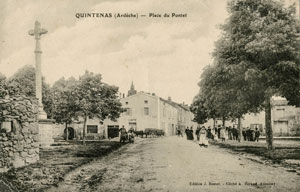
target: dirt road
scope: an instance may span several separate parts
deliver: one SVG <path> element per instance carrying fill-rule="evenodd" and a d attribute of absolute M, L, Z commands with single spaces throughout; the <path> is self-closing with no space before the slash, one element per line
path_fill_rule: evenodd
<path fill-rule="evenodd" d="M 293 173 L 287 172 L 284 168 L 268 166 L 251 161 L 240 156 L 229 153 L 225 150 L 214 146 L 209 146 L 209 148 L 200 148 L 195 142 L 176 137 L 159 138 L 137 139 L 135 144 L 129 144 L 101 159 L 92 162 L 75 170 L 66 176 L 65 179 L 58 187 L 52 188 L 48 191 L 154 191 L 239 191 L 300 191 L 300 177 Z"/>

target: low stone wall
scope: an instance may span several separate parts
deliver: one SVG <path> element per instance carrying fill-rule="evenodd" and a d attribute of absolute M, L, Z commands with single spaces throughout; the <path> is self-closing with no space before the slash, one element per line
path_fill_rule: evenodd
<path fill-rule="evenodd" d="M 21 97 L 12 97 L 14 98 L 0 99 L 0 120 L 1 124 L 0 131 L 0 171 L 6 170 L 13 167 L 19 167 L 33 163 L 39 160 L 39 136 L 38 113 L 38 103 L 37 99 L 33 98 Z"/>

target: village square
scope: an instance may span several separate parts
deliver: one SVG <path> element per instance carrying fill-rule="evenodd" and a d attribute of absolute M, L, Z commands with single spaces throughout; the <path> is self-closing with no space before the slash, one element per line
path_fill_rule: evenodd
<path fill-rule="evenodd" d="M 9 17 L 0 20 L 4 25 L 0 32 L 4 34 L 1 40 L 0 70 L 0 192 L 27 191 L 140 191 L 290 191 L 300 191 L 300 0 L 227 0 L 219 4 L 221 0 L 181 3 L 163 2 L 173 8 L 174 20 L 164 20 L 159 6 L 144 2 L 135 4 L 134 8 L 130 2 L 95 2 L 91 0 L 81 7 L 84 12 L 78 13 L 78 3 L 66 9 L 73 13 L 72 17 L 54 21 L 47 17 L 39 17 L 33 14 L 31 19 L 26 21 L 31 28 Z M 138 14 L 132 9 L 143 8 L 151 5 L 154 10 L 140 18 L 108 21 L 114 14 L 110 7 L 127 8 L 129 13 Z M 12 5 L 35 10 L 39 15 L 44 13 L 34 4 L 11 4 L 7 2 L 0 5 L 10 10 Z M 85 11 L 101 7 L 109 17 L 92 18 L 85 15 L 105 14 Z M 49 8 L 65 9 L 67 4 L 46 1 Z M 212 8 L 217 11 L 211 15 L 204 12 Z M 14 25 L 7 24 L 9 18 Z M 8 34 L 7 29 L 14 29 Z"/>

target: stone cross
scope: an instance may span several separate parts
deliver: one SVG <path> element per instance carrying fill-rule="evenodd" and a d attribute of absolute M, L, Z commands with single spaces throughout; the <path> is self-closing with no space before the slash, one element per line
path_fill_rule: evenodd
<path fill-rule="evenodd" d="M 42 83 L 41 64 L 41 55 L 42 53 L 40 45 L 40 41 L 41 35 L 46 34 L 48 31 L 45 29 L 41 28 L 41 24 L 37 21 L 36 20 L 34 29 L 29 31 L 29 35 L 34 36 L 36 41 L 36 45 L 34 53 L 35 53 L 35 62 L 36 88 L 36 97 L 38 98 L 39 102 L 39 106 L 40 112 L 39 116 L 44 119 L 44 118 L 48 119 L 47 118 L 47 115 L 45 118 L 45 116 L 46 114 L 43 109 L 42 100 Z"/>

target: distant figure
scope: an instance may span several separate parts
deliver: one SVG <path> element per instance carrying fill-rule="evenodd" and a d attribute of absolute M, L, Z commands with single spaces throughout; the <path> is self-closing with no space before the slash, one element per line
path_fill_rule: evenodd
<path fill-rule="evenodd" d="M 247 131 L 246 132 L 248 142 L 249 141 L 255 141 L 255 131 L 252 129 L 248 127 Z"/>
<path fill-rule="evenodd" d="M 224 125 L 220 130 L 220 137 L 222 140 L 223 143 L 226 139 L 226 131 Z"/>
<path fill-rule="evenodd" d="M 259 142 L 260 131 L 259 131 L 257 127 L 255 130 L 255 141 Z"/>
<path fill-rule="evenodd" d="M 246 129 L 244 128 L 243 127 L 242 134 L 245 142 L 247 139 Z"/>
<path fill-rule="evenodd" d="M 233 140 L 233 130 L 231 126 L 230 125 L 227 129 L 228 133 L 228 138 L 229 140 Z"/>
<path fill-rule="evenodd" d="M 131 127 L 128 132 L 128 139 L 130 143 L 134 143 L 134 132 L 135 132 L 133 127 Z"/>
<path fill-rule="evenodd" d="M 222 128 L 219 124 L 217 130 L 218 137 L 220 140 L 221 136 L 220 134 L 222 133 L 220 133 Z"/>
<path fill-rule="evenodd" d="M 185 132 L 187 140 L 189 139 L 189 131 L 188 126 L 185 130 Z"/>
<path fill-rule="evenodd" d="M 235 127 L 234 126 L 232 130 L 233 140 L 238 140 L 239 138 L 239 132 L 237 128 Z"/>
<path fill-rule="evenodd" d="M 195 133 L 197 137 L 197 141 L 199 141 L 200 133 L 201 128 L 198 126 Z"/>
<path fill-rule="evenodd" d="M 214 137 L 212 133 L 212 131 L 210 127 L 211 126 L 208 126 L 207 133 L 207 138 L 210 139 L 214 139 Z"/>
<path fill-rule="evenodd" d="M 250 128 L 248 127 L 247 126 L 246 135 L 246 139 L 247 141 L 251 141 L 252 139 L 251 140 L 252 136 L 252 132 Z"/>
<path fill-rule="evenodd" d="M 205 127 L 204 126 L 200 129 L 199 136 L 200 134 L 199 141 L 199 146 L 201 147 L 203 146 L 207 148 L 208 147 L 208 143 L 207 134 Z"/>
<path fill-rule="evenodd" d="M 213 133 L 214 137 L 214 140 L 218 141 L 219 137 L 218 136 L 218 130 L 216 126 L 215 125 Z"/>
<path fill-rule="evenodd" d="M 120 135 L 120 142 L 125 142 L 125 139 L 126 141 L 128 134 L 127 136 L 127 132 L 123 124 L 122 128 L 119 129 Z"/>
<path fill-rule="evenodd" d="M 192 125 L 190 128 L 190 138 L 191 136 L 190 140 L 194 140 L 193 129 Z"/>

